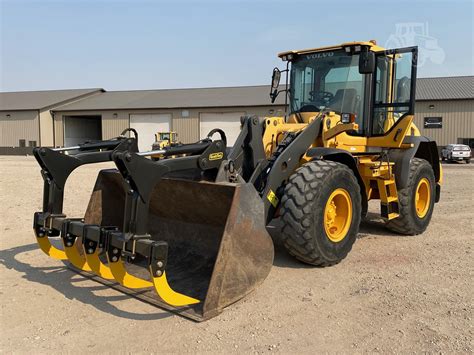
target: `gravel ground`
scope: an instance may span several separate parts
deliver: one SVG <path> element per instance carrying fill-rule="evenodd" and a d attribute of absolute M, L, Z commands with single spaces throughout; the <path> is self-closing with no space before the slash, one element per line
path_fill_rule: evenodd
<path fill-rule="evenodd" d="M 245 299 L 227 309 L 219 316 L 203 323 L 196 323 L 164 311 L 82 277 L 64 267 L 62 263 L 46 257 L 36 246 L 31 228 L 33 212 L 41 208 L 42 182 L 38 168 L 31 157 L 0 157 L 0 229 L 2 233 L 0 248 L 0 289 L 1 323 L 0 350 L 5 353 L 87 353 L 91 352 L 140 353 L 267 352 L 328 353 L 367 352 L 400 353 L 416 352 L 473 353 L 473 205 L 474 165 L 444 164 L 445 181 L 441 201 L 436 207 L 431 224 L 423 235 L 412 237 L 399 236 L 386 231 L 376 213 L 369 213 L 369 220 L 362 224 L 360 236 L 346 260 L 331 268 L 311 268 L 296 262 L 278 245 L 273 269 L 263 285 Z M 65 212 L 79 216 L 85 207 L 97 173 L 97 167 L 81 167 L 71 178 L 65 201 Z M 371 203 L 370 212 L 377 212 L 378 206 Z"/>

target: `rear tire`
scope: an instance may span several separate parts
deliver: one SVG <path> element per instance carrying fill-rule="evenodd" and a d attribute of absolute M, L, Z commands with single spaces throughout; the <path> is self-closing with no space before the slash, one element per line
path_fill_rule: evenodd
<path fill-rule="evenodd" d="M 299 260 L 312 265 L 321 266 L 328 266 L 336 264 L 346 257 L 356 239 L 361 218 L 361 199 L 360 188 L 352 170 L 345 165 L 336 162 L 320 160 L 315 160 L 305 164 L 295 171 L 285 188 L 281 203 L 283 228 L 282 233 L 284 244 L 289 253 Z"/>
<path fill-rule="evenodd" d="M 386 227 L 392 231 L 406 235 L 417 235 L 425 231 L 431 219 L 434 207 L 435 199 L 435 188 L 436 184 L 433 170 L 430 164 L 425 159 L 413 158 L 410 164 L 410 169 L 408 183 L 406 187 L 398 191 L 399 207 L 400 216 L 386 223 Z M 424 188 L 429 194 L 429 201 L 426 201 L 426 204 L 421 203 L 421 207 L 416 205 L 416 195 L 420 190 L 422 184 L 429 184 L 428 188 Z"/>

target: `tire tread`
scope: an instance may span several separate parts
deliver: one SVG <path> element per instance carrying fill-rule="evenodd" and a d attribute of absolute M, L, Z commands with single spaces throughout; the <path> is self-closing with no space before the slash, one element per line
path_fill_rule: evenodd
<path fill-rule="evenodd" d="M 411 196 L 412 183 L 414 183 L 413 179 L 417 171 L 426 165 L 431 169 L 431 165 L 426 160 L 418 158 L 413 158 L 410 165 L 409 180 L 407 185 L 405 188 L 398 190 L 398 197 L 400 208 L 400 216 L 387 222 L 386 226 L 389 230 L 406 235 L 416 235 L 421 233 L 424 231 L 419 231 L 412 216 L 405 211 L 410 211 L 410 206 L 413 202 Z"/>
<path fill-rule="evenodd" d="M 352 247 L 352 245 L 339 260 L 329 260 L 324 257 L 320 250 L 318 250 L 311 234 L 311 229 L 313 214 L 313 202 L 320 192 L 326 177 L 332 173 L 335 178 L 341 169 L 349 170 L 352 181 L 358 187 L 358 182 L 352 171 L 346 166 L 337 162 L 321 160 L 316 160 L 305 164 L 298 168 L 290 178 L 288 183 L 285 188 L 281 203 L 282 209 L 282 218 L 283 224 L 282 231 L 283 243 L 288 252 L 299 260 L 309 264 L 320 266 L 330 266 L 339 263 L 348 254 Z M 355 204 L 361 205 L 360 196 L 358 193 Z M 353 213 L 357 217 L 361 213 Z M 324 228 L 322 225 L 317 227 Z"/>

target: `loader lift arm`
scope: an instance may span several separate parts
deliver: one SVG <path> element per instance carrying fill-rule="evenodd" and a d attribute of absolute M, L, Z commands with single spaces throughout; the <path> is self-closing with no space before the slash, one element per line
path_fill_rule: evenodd
<path fill-rule="evenodd" d="M 262 137 L 265 121 L 255 116 L 247 116 L 242 118 L 242 129 L 229 155 L 227 164 L 221 167 L 221 171 L 235 170 L 245 182 L 249 182 L 253 184 L 261 196 L 264 203 L 265 220 L 267 224 L 273 219 L 280 200 L 284 183 L 300 164 L 300 160 L 305 154 L 308 148 L 316 139 L 321 131 L 321 124 L 325 112 L 321 112 L 305 129 L 295 133 L 288 133 L 278 146 L 271 158 L 267 160 L 265 156 Z"/>

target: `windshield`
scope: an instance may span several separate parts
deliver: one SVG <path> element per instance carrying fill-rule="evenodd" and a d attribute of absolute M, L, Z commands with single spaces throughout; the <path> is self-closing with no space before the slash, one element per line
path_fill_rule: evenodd
<path fill-rule="evenodd" d="M 363 122 L 362 117 L 364 90 L 364 75 L 360 74 L 358 69 L 359 55 L 350 55 L 341 50 L 336 51 L 323 52 L 301 55 L 292 63 L 291 72 L 290 107 L 290 112 L 318 112 L 324 109 L 329 109 L 339 113 L 352 113 L 357 115 L 356 121 L 359 125 L 359 132 L 363 131 Z"/>
<path fill-rule="evenodd" d="M 453 150 L 456 151 L 470 151 L 470 148 L 467 146 L 457 146 L 456 148 L 455 146 Z"/>
<path fill-rule="evenodd" d="M 170 137 L 169 133 L 160 133 L 160 140 L 169 140 L 170 138 Z"/>

